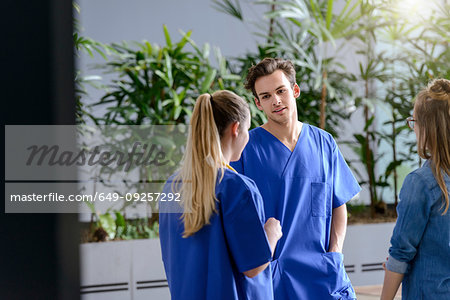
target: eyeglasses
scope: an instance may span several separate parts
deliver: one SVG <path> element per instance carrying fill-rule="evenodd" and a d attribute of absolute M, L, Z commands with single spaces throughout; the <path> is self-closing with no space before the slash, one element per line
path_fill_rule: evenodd
<path fill-rule="evenodd" d="M 412 117 L 408 117 L 406 120 L 407 124 L 408 125 L 410 129 L 414 130 L 414 128 L 416 120 Z"/>

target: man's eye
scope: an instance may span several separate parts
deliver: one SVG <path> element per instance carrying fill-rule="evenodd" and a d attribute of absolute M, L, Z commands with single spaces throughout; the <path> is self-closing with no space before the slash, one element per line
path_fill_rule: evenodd
<path fill-rule="evenodd" d="M 277 91 L 279 92 L 277 93 L 281 94 L 285 92 L 287 90 L 283 89 L 281 89 Z"/>
<path fill-rule="evenodd" d="M 263 98 L 261 99 L 267 99 L 271 96 L 267 95 L 265 95 L 261 97 Z"/>

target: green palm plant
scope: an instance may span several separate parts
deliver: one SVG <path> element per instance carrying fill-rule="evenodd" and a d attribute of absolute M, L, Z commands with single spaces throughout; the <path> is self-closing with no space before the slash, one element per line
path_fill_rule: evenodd
<path fill-rule="evenodd" d="M 379 137 L 388 143 L 392 150 L 392 158 L 385 171 L 385 177 L 392 176 L 394 185 L 394 205 L 398 203 L 398 180 L 397 168 L 402 164 L 411 160 L 416 151 L 414 141 L 406 143 L 401 152 L 397 142 L 399 135 L 408 130 L 404 120 L 411 115 L 412 101 L 421 88 L 425 86 L 430 79 L 442 77 L 449 78 L 450 72 L 450 51 L 448 47 L 448 34 L 442 34 L 450 30 L 450 7 L 448 3 L 444 4 L 440 1 L 431 1 L 429 8 L 434 7 L 429 15 L 422 13 L 417 17 L 406 17 L 397 9 L 392 1 L 387 1 L 380 8 L 381 13 L 394 22 L 383 28 L 379 34 L 383 42 L 391 45 L 391 59 L 384 59 L 390 70 L 390 87 L 388 86 L 384 102 L 390 107 L 390 119 L 383 124 L 391 127 L 388 132 L 380 133 Z M 421 162 L 419 157 L 419 166 Z"/>
<path fill-rule="evenodd" d="M 94 122 L 104 124 L 117 124 L 138 125 L 151 123 L 156 125 L 180 123 L 186 123 L 191 113 L 195 98 L 200 94 L 210 91 L 217 72 L 210 64 L 208 59 L 209 53 L 209 45 L 205 45 L 202 51 L 196 48 L 198 53 L 185 50 L 186 45 L 190 42 L 191 31 L 184 34 L 179 42 L 173 43 L 166 26 L 163 27 L 166 41 L 166 46 L 161 46 L 147 42 L 134 43 L 133 47 L 125 43 L 111 45 L 115 52 L 108 62 L 99 67 L 108 73 L 118 74 L 119 78 L 114 80 L 109 84 L 107 93 L 97 102 L 91 106 L 105 106 L 108 112 L 102 117 L 94 119 Z"/>
<path fill-rule="evenodd" d="M 108 87 L 108 92 L 91 107 L 102 106 L 108 110 L 104 116 L 93 119 L 96 124 L 124 124 L 131 125 L 152 124 L 156 125 L 171 124 L 186 124 L 189 120 L 195 100 L 200 94 L 213 92 L 218 89 L 229 89 L 240 95 L 246 96 L 241 77 L 232 73 L 228 61 L 221 54 L 219 49 L 215 49 L 215 57 L 219 64 L 218 68 L 210 63 L 211 49 L 209 43 L 200 48 L 191 38 L 192 32 L 182 33 L 182 38 L 177 42 L 173 42 L 166 26 L 163 26 L 166 44 L 162 46 L 145 41 L 141 43 L 135 43 L 131 46 L 125 43 L 110 45 L 114 52 L 109 61 L 99 67 L 106 72 L 118 75 L 119 79 L 114 79 Z M 246 97 L 253 112 L 257 111 L 251 97 Z M 255 122 L 260 121 L 261 115 L 257 113 L 251 121 Z M 188 44 L 192 50 L 187 50 Z"/>
<path fill-rule="evenodd" d="M 371 198 L 371 215 L 375 218 L 375 208 L 381 200 L 378 188 L 387 188 L 388 179 L 392 178 L 394 205 L 398 203 L 398 191 L 400 183 L 399 179 L 398 168 L 409 161 L 415 152 L 415 143 L 399 141 L 399 136 L 405 136 L 408 131 L 404 119 L 411 114 L 412 105 L 411 101 L 420 89 L 435 75 L 439 77 L 445 76 L 448 69 L 448 62 L 445 58 L 448 47 L 438 46 L 446 43 L 444 36 L 440 38 L 438 32 L 442 32 L 441 26 L 446 26 L 446 13 L 431 14 L 430 18 L 419 22 L 411 23 L 409 19 L 402 18 L 400 12 L 396 9 L 393 1 L 383 1 L 375 7 L 374 15 L 365 21 L 368 25 L 362 35 L 358 36 L 364 47 L 361 53 L 366 60 L 366 64 L 360 63 L 360 72 L 357 78 L 364 83 L 364 97 L 358 100 L 363 104 L 366 125 L 364 129 L 364 133 L 354 137 L 364 149 L 355 149 L 359 153 L 365 154 L 361 159 L 367 172 L 369 189 Z M 383 175 L 376 176 L 377 170 L 376 165 L 383 154 L 374 155 L 374 151 L 383 140 L 390 148 L 390 158 Z M 388 107 L 380 130 L 376 130 L 371 126 L 366 126 L 373 123 L 375 105 Z M 376 84 L 382 89 L 377 89 L 378 93 L 373 92 L 369 94 L 369 86 Z M 375 43 L 385 45 L 382 52 L 374 47 Z"/>

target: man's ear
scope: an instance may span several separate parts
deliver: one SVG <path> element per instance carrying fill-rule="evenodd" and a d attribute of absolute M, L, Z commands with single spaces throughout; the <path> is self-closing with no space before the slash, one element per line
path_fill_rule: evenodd
<path fill-rule="evenodd" d="M 293 88 L 293 94 L 294 98 L 296 98 L 300 96 L 300 89 L 297 83 L 296 82 Z"/>
<path fill-rule="evenodd" d="M 239 133 L 239 129 L 240 123 L 238 121 L 231 123 L 231 133 L 232 137 L 237 137 Z"/>
<path fill-rule="evenodd" d="M 260 101 L 256 96 L 254 99 L 255 104 L 259 110 L 263 110 L 263 109 L 261 105 Z"/>

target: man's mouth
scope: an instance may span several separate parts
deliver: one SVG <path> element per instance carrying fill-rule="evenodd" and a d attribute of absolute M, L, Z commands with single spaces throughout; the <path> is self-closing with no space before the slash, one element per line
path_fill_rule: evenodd
<path fill-rule="evenodd" d="M 285 109 L 287 108 L 285 107 L 281 107 L 283 108 L 280 108 L 276 110 L 272 111 L 275 113 L 278 113 L 284 110 Z"/>

